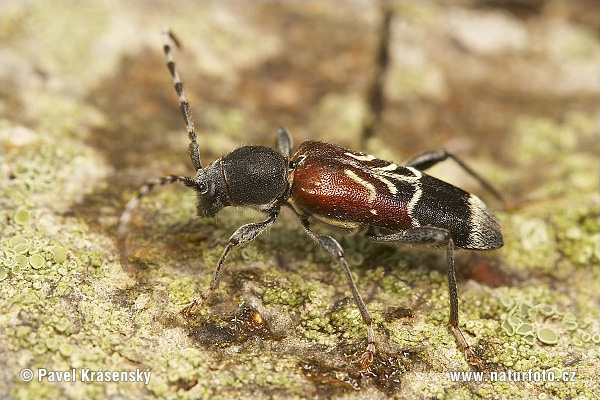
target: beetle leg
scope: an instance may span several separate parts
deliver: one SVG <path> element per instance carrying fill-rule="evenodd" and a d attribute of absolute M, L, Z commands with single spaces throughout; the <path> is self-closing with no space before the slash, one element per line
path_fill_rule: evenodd
<path fill-rule="evenodd" d="M 413 157 L 404 163 L 404 167 L 412 167 L 417 169 L 423 171 L 435 165 L 436 164 L 449 158 L 453 160 L 466 172 L 481 184 L 481 185 L 506 206 L 507 206 L 507 202 L 499 192 L 499 191 L 492 186 L 489 182 L 482 177 L 458 157 L 444 149 L 435 149 L 423 153 Z"/>
<path fill-rule="evenodd" d="M 278 138 L 277 142 L 279 151 L 287 158 L 291 158 L 292 153 L 293 141 L 291 136 L 285 127 L 280 127 L 278 130 Z"/>
<path fill-rule="evenodd" d="M 307 234 L 316 242 L 335 258 L 339 259 L 345 274 L 355 302 L 360 312 L 367 331 L 367 346 L 359 361 L 364 370 L 373 360 L 375 349 L 375 338 L 372 323 L 372 318 L 357 288 L 344 255 L 343 249 L 335 239 L 327 235 L 319 235 L 310 229 L 310 224 L 307 219 L 302 219 L 301 222 Z"/>
<path fill-rule="evenodd" d="M 277 209 L 271 213 L 268 219 L 264 221 L 256 223 L 250 223 L 242 226 L 236 230 L 230 238 L 217 264 L 212 281 L 209 287 L 206 289 L 187 306 L 179 312 L 187 318 L 193 311 L 198 306 L 211 295 L 214 290 L 218 287 L 219 281 L 226 258 L 233 247 L 246 243 L 253 240 L 267 228 L 274 223 L 278 216 L 279 210 Z"/>
<path fill-rule="evenodd" d="M 459 347 L 464 353 L 465 357 L 469 363 L 474 365 L 481 371 L 485 370 L 483 363 L 475 354 L 467 342 L 459 326 L 458 292 L 454 259 L 454 243 L 449 231 L 443 228 L 424 226 L 409 229 L 405 231 L 388 235 L 367 235 L 366 237 L 371 240 L 381 242 L 389 242 L 411 244 L 445 245 L 446 247 L 448 270 L 448 278 L 450 307 L 449 326 L 458 343 Z"/>

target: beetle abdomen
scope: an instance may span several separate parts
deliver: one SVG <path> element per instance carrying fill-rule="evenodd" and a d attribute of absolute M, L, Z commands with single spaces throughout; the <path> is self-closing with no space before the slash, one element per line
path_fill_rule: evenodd
<path fill-rule="evenodd" d="M 451 233 L 456 247 L 475 250 L 489 250 L 502 247 L 503 241 L 501 230 L 496 218 L 484 203 L 476 196 L 446 182 L 423 173 L 418 183 L 416 197 L 410 213 L 413 223 L 417 226 L 433 226 L 448 229 Z"/>

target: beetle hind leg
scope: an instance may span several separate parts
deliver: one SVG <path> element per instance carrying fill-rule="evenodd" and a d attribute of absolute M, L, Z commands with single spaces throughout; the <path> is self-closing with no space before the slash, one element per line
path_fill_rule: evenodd
<path fill-rule="evenodd" d="M 306 232 L 310 237 L 335 258 L 339 259 L 345 274 L 355 302 L 361 314 L 362 319 L 366 327 L 367 333 L 367 345 L 365 351 L 358 362 L 365 371 L 368 367 L 373 360 L 375 352 L 375 340 L 374 331 L 372 325 L 372 318 L 357 288 L 344 255 L 343 249 L 335 239 L 327 235 L 319 235 L 310 229 L 310 224 L 307 219 L 302 219 L 302 224 Z"/>
<path fill-rule="evenodd" d="M 496 188 L 479 174 L 465 163 L 462 159 L 444 149 L 436 149 L 425 152 L 413 157 L 404 163 L 404 167 L 411 167 L 420 171 L 424 171 L 432 167 L 438 163 L 449 158 L 458 164 L 462 169 L 476 180 L 489 192 L 501 202 L 506 207 L 508 207 L 508 203 Z"/>
<path fill-rule="evenodd" d="M 446 249 L 448 270 L 448 278 L 450 309 L 450 315 L 448 324 L 457 342 L 459 347 L 463 352 L 466 359 L 469 363 L 476 366 L 478 370 L 483 371 L 485 368 L 482 362 L 475 354 L 467 342 L 459 326 L 458 292 L 456 278 L 456 273 L 454 259 L 454 242 L 449 231 L 445 229 L 436 227 L 424 226 L 409 229 L 405 231 L 388 235 L 366 235 L 367 238 L 374 241 L 391 243 L 410 244 L 445 245 Z"/>

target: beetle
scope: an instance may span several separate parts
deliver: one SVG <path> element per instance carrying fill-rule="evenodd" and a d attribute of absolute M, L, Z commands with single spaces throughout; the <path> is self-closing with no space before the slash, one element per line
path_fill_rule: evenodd
<path fill-rule="evenodd" d="M 127 204 L 119 220 L 118 243 L 122 265 L 127 263 L 126 239 L 132 214 L 142 198 L 156 187 L 169 183 L 180 182 L 195 191 L 197 198 L 196 212 L 199 217 L 210 218 L 227 206 L 249 207 L 269 215 L 264 221 L 243 225 L 231 235 L 218 261 L 210 286 L 180 312 L 187 318 L 217 288 L 227 256 L 233 248 L 252 241 L 276 221 L 283 206 L 295 212 L 308 236 L 332 256 L 339 260 L 355 302 L 366 328 L 367 344 L 359 363 L 365 367 L 372 362 L 375 352 L 375 338 L 371 316 L 356 286 L 341 246 L 332 236 L 316 233 L 311 229 L 314 222 L 349 234 L 361 234 L 370 240 L 378 242 L 445 246 L 450 300 L 449 326 L 468 362 L 483 371 L 484 365 L 468 344 L 459 326 L 458 298 L 454 257 L 455 248 L 474 250 L 493 250 L 503 246 L 503 237 L 499 223 L 491 211 L 478 197 L 450 184 L 426 174 L 425 170 L 446 159 L 452 159 L 496 197 L 503 201 L 499 192 L 455 155 L 445 150 L 433 150 L 421 154 L 400 165 L 331 144 L 315 141 L 306 141 L 292 154 L 292 139 L 285 127 L 278 130 L 278 151 L 264 146 L 243 146 L 203 167 L 190 108 L 172 56 L 172 45 L 179 46 L 178 41 L 168 28 L 163 33 L 163 48 L 167 66 L 172 77 L 180 108 L 190 141 L 189 152 L 196 173 L 193 177 L 170 175 L 150 182 L 140 188 L 137 193 Z"/>

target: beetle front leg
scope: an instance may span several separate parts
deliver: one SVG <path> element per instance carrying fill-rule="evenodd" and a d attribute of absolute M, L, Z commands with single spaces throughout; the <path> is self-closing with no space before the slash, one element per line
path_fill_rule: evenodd
<path fill-rule="evenodd" d="M 307 219 L 302 219 L 301 222 L 307 234 L 316 242 L 335 258 L 339 259 L 345 274 L 355 302 L 361 314 L 362 319 L 366 327 L 367 333 L 367 345 L 365 351 L 361 357 L 359 362 L 363 369 L 366 369 L 368 365 L 373 361 L 375 350 L 375 338 L 372 323 L 372 318 L 357 288 L 344 255 L 343 249 L 335 239 L 327 235 L 319 235 L 310 229 L 310 224 Z"/>
<path fill-rule="evenodd" d="M 280 210 L 276 210 L 271 213 L 268 219 L 262 222 L 256 223 L 250 223 L 242 226 L 236 230 L 230 238 L 217 264 L 212 281 L 209 287 L 205 290 L 188 305 L 179 312 L 187 318 L 203 301 L 207 299 L 218 286 L 223 267 L 226 259 L 229 253 L 233 247 L 246 243 L 253 240 L 267 228 L 274 223 L 278 216 Z"/>
<path fill-rule="evenodd" d="M 450 307 L 449 326 L 460 348 L 464 353 L 465 357 L 469 363 L 476 366 L 478 370 L 483 371 L 485 368 L 482 362 L 475 354 L 467 342 L 459 326 L 458 292 L 454 259 L 454 243 L 449 231 L 442 228 L 423 226 L 409 229 L 405 231 L 394 234 L 386 235 L 366 235 L 367 239 L 380 242 L 388 242 L 410 244 L 445 245 L 446 249 L 448 269 L 448 278 Z"/>

